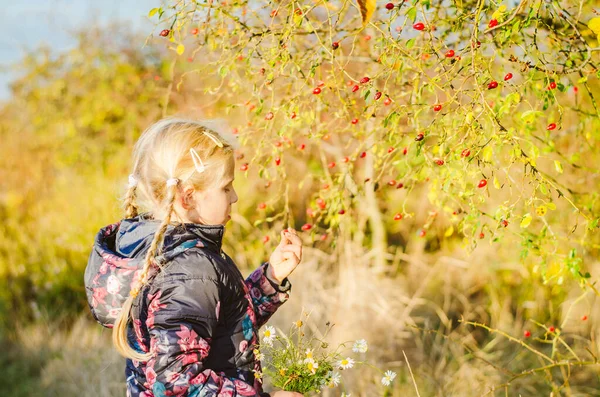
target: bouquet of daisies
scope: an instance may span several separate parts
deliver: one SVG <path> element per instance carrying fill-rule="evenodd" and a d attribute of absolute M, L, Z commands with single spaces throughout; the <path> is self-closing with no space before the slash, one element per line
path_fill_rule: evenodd
<path fill-rule="evenodd" d="M 282 390 L 306 394 L 312 392 L 317 392 L 326 387 L 337 387 L 342 381 L 341 372 L 352 368 L 356 365 L 367 365 L 384 374 L 380 382 L 386 387 L 391 385 L 397 374 L 392 371 L 383 371 L 364 361 L 355 360 L 352 355 L 344 352 L 352 342 L 352 352 L 357 353 L 366 353 L 368 349 L 367 341 L 363 339 L 340 344 L 335 350 L 331 351 L 329 344 L 325 341 L 313 336 L 307 339 L 304 330 L 305 323 L 301 320 L 297 320 L 292 326 L 288 335 L 276 331 L 273 326 L 266 326 L 264 330 L 260 349 L 254 349 L 256 357 L 264 362 L 263 373 L 255 373 L 256 377 L 261 378 L 265 374 L 272 380 L 273 386 Z M 323 337 L 325 338 L 333 326 L 327 323 L 327 329 Z"/>

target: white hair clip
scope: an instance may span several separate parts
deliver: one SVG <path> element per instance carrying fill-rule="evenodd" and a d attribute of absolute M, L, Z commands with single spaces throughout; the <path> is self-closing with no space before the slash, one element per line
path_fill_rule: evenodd
<path fill-rule="evenodd" d="M 129 188 L 136 187 L 138 183 L 138 181 L 135 177 L 134 174 L 130 174 L 129 177 Z"/>
<path fill-rule="evenodd" d="M 171 178 L 166 181 L 166 182 L 167 187 L 174 186 L 172 185 L 177 185 L 179 183 L 179 179 L 175 178 Z"/>
<path fill-rule="evenodd" d="M 223 143 L 219 140 L 211 133 L 210 133 L 205 130 L 203 130 L 203 133 L 211 138 L 219 147 L 223 147 Z"/>
<path fill-rule="evenodd" d="M 196 152 L 194 148 L 190 148 L 190 153 L 195 165 L 196 171 L 200 173 L 204 172 L 206 167 L 205 166 L 197 152 Z"/>

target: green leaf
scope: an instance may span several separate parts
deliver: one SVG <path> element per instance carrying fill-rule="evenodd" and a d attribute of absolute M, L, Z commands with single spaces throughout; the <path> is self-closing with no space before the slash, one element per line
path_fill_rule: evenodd
<path fill-rule="evenodd" d="M 219 68 L 218 72 L 221 77 L 225 77 L 228 73 L 229 70 L 228 70 L 227 66 L 223 65 Z"/>
<path fill-rule="evenodd" d="M 543 115 L 543 112 L 534 110 L 528 110 L 530 111 L 526 111 L 521 114 L 521 118 L 524 122 L 528 123 L 532 123 L 539 116 Z"/>
<path fill-rule="evenodd" d="M 416 7 L 413 6 L 407 10 L 406 17 L 412 21 L 412 23 L 414 23 L 416 19 L 417 11 Z"/>
<path fill-rule="evenodd" d="M 409 49 L 413 47 L 415 43 L 416 39 L 414 38 L 412 38 L 408 40 L 406 44 L 406 48 Z"/>
<path fill-rule="evenodd" d="M 561 174 L 563 173 L 563 168 L 561 163 L 557 160 L 555 160 L 554 163 L 556 171 Z"/>

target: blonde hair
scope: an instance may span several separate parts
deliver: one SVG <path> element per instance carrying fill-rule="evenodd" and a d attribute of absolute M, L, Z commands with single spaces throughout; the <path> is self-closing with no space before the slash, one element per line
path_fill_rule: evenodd
<path fill-rule="evenodd" d="M 144 131 L 134 146 L 133 155 L 133 168 L 128 189 L 123 199 L 123 205 L 128 219 L 138 215 L 141 208 L 149 209 L 155 219 L 163 219 L 144 258 L 144 264 L 138 283 L 124 303 L 113 327 L 112 338 L 115 348 L 122 356 L 140 361 L 147 361 L 152 357 L 151 353 L 139 353 L 128 344 L 127 331 L 134 299 L 147 282 L 148 272 L 153 264 L 157 265 L 154 258 L 162 253 L 164 235 L 169 225 L 184 223 L 174 207 L 178 187 L 186 188 L 190 186 L 199 191 L 216 186 L 228 175 L 233 175 L 235 162 L 232 151 L 238 147 L 234 138 L 224 139 L 228 135 L 223 129 L 223 124 L 219 125 L 220 120 L 205 120 L 201 121 L 176 118 L 165 118 L 155 123 Z M 199 173 L 197 154 L 203 165 Z M 172 222 L 174 216 L 178 221 Z"/>

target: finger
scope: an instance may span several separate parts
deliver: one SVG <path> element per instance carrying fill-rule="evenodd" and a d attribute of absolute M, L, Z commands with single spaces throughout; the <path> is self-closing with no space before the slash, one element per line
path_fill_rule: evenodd
<path fill-rule="evenodd" d="M 302 250 L 302 246 L 292 245 L 287 245 L 281 249 L 281 252 L 292 252 L 296 254 L 296 256 L 301 257 Z"/>
<path fill-rule="evenodd" d="M 301 245 L 302 245 L 302 241 L 300 237 L 296 234 L 290 233 L 288 233 L 286 237 L 292 244 Z"/>

